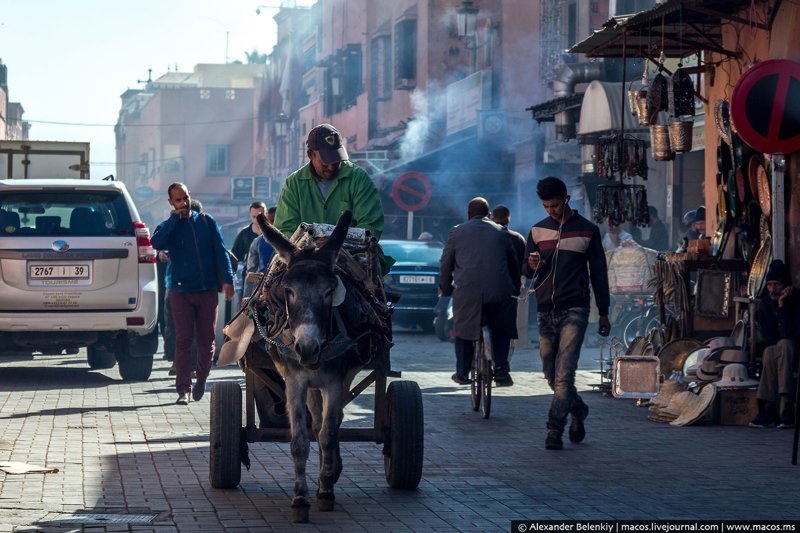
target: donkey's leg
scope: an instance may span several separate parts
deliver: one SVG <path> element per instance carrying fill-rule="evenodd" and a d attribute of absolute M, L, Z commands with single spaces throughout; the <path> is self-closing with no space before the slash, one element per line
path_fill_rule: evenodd
<path fill-rule="evenodd" d="M 293 510 L 293 522 L 308 522 L 309 511 L 308 492 L 306 477 L 306 466 L 309 453 L 309 440 L 307 424 L 306 406 L 307 381 L 302 371 L 295 370 L 286 375 L 286 389 L 287 411 L 290 419 L 291 435 L 291 454 L 295 470 L 294 495 L 291 506 Z"/>
<path fill-rule="evenodd" d="M 341 461 L 339 445 L 339 428 L 342 421 L 343 407 L 342 408 L 343 397 L 341 383 L 334 382 L 328 387 L 321 390 L 323 402 L 322 426 L 318 436 L 318 442 L 321 452 L 319 487 L 317 495 L 318 507 L 320 511 L 332 511 L 334 506 L 334 485 L 341 470 Z"/>

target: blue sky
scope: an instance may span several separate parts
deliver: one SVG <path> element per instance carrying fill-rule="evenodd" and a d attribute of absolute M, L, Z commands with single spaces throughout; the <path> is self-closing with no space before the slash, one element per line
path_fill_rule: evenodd
<path fill-rule="evenodd" d="M 190 72 L 196 63 L 223 63 L 227 59 L 245 61 L 245 51 L 270 52 L 275 42 L 274 9 L 262 8 L 260 16 L 255 13 L 261 2 L 243 0 L 3 0 L 0 12 L 0 58 L 9 69 L 8 82 L 11 101 L 20 102 L 25 110 L 24 118 L 32 123 L 31 140 L 91 141 L 92 178 L 99 178 L 115 173 L 115 160 L 113 127 L 118 115 L 121 93 L 130 88 L 143 88 L 136 80 L 146 80 L 150 67 L 154 79 L 172 69 Z M 281 4 L 278 0 L 262 2 L 273 7 Z M 310 1 L 298 0 L 297 5 L 310 5 Z M 48 124 L 44 122 L 64 122 L 72 125 Z M 78 124 L 100 124 L 105 126 L 82 126 Z"/>

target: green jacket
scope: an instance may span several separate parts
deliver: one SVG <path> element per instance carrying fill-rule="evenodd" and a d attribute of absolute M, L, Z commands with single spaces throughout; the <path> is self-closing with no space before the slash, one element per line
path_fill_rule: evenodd
<path fill-rule="evenodd" d="M 275 213 L 275 227 L 290 238 L 301 222 L 313 222 L 325 224 L 335 224 L 343 212 L 349 210 L 353 212 L 353 228 L 367 228 L 372 235 L 380 239 L 383 228 L 383 208 L 378 190 L 364 170 L 349 161 L 342 161 L 339 171 L 328 193 L 328 199 L 323 198 L 316 181 L 311 173 L 310 163 L 293 173 L 287 178 L 280 195 Z"/>
<path fill-rule="evenodd" d="M 349 209 L 353 214 L 352 226 L 369 230 L 372 235 L 379 239 L 384 229 L 384 214 L 379 193 L 366 171 L 349 161 L 343 161 L 336 178 L 331 186 L 327 199 L 323 197 L 312 173 L 310 163 L 291 174 L 287 179 L 281 191 L 277 204 L 274 224 L 287 238 L 292 235 L 301 222 L 336 224 L 342 212 Z M 380 253 L 382 268 L 385 273 L 394 261 Z"/>

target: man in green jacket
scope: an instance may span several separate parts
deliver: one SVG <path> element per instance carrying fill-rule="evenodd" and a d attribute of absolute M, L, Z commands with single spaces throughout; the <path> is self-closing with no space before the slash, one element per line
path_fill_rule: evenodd
<path fill-rule="evenodd" d="M 384 228 L 384 214 L 378 190 L 365 170 L 350 162 L 341 134 L 335 127 L 329 124 L 321 124 L 310 131 L 306 142 L 309 163 L 288 176 L 279 196 L 275 218 L 275 226 L 287 236 L 291 236 L 301 222 L 335 224 L 343 211 L 350 210 L 353 214 L 352 226 L 367 229 L 375 238 L 380 238 Z M 381 253 L 381 267 L 385 274 L 394 261 Z"/>

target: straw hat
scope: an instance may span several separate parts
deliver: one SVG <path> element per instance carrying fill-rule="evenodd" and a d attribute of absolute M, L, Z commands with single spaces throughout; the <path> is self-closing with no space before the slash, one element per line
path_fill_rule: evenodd
<path fill-rule="evenodd" d="M 709 349 L 712 350 L 723 347 L 734 347 L 735 345 L 733 340 L 729 337 L 713 337 L 706 342 Z"/>
<path fill-rule="evenodd" d="M 704 386 L 698 394 L 690 393 L 685 397 L 681 406 L 680 416 L 669 424 L 676 426 L 683 426 L 692 424 L 703 417 L 712 404 L 716 395 L 716 387 L 710 386 Z"/>
<path fill-rule="evenodd" d="M 736 349 L 725 349 L 721 352 L 719 361 L 722 363 L 749 363 L 749 358 L 746 353 L 742 350 Z"/>
<path fill-rule="evenodd" d="M 675 380 L 668 380 L 663 383 L 658 394 L 650 400 L 651 405 L 654 405 L 660 408 L 664 408 L 668 406 L 670 400 L 673 395 L 686 389 L 683 384 Z"/>
<path fill-rule="evenodd" d="M 696 373 L 698 380 L 710 382 L 713 381 L 717 381 L 721 376 L 721 370 L 722 366 L 716 361 L 707 359 L 702 362 Z"/>
<path fill-rule="evenodd" d="M 253 321 L 247 317 L 247 313 L 241 313 L 230 323 L 225 328 L 228 336 L 220 350 L 217 365 L 221 367 L 237 363 L 243 357 L 250 342 L 255 332 L 255 327 Z"/>
<path fill-rule="evenodd" d="M 750 379 L 745 365 L 740 363 L 731 363 L 724 367 L 721 378 L 714 385 L 720 388 L 748 388 L 757 386 L 760 383 L 756 380 Z"/>
<path fill-rule="evenodd" d="M 683 406 L 688 401 L 688 396 L 693 395 L 693 393 L 686 391 L 682 391 L 672 396 L 668 406 L 660 411 L 663 416 L 671 416 L 674 420 L 680 416 Z"/>

